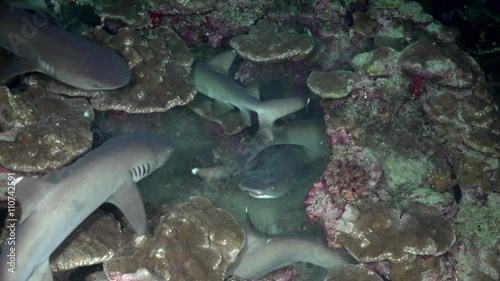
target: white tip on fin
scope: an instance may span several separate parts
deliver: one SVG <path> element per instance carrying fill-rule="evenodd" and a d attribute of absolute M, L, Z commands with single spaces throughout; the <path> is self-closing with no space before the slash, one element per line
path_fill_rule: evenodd
<path fill-rule="evenodd" d="M 36 212 L 39 203 L 46 193 L 50 192 L 50 190 L 54 185 L 53 183 L 47 182 L 41 179 L 32 177 L 25 177 L 21 178 L 15 186 L 15 192 L 14 197 L 21 203 L 22 211 L 22 216 L 19 222 L 20 224 L 24 221 L 34 213 Z"/>
<path fill-rule="evenodd" d="M 191 171 L 191 172 L 193 175 L 197 175 L 200 169 L 198 168 L 193 168 Z"/>
<path fill-rule="evenodd" d="M 254 97 L 260 100 L 260 86 L 258 82 L 256 81 L 254 81 L 249 84 L 248 85 L 246 88 L 249 94 Z"/>

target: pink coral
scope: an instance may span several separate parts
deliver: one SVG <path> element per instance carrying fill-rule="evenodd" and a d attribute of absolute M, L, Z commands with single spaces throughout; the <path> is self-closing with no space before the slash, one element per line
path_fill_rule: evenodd
<path fill-rule="evenodd" d="M 328 136 L 330 145 L 348 145 L 351 143 L 351 139 L 349 134 L 344 128 L 340 128 L 332 132 L 333 131 L 327 131 Z"/>
<path fill-rule="evenodd" d="M 377 186 L 382 177 L 382 171 L 380 166 L 373 166 L 369 172 L 359 164 L 358 160 L 350 160 L 344 159 L 332 161 L 329 165 L 318 183 L 315 183 L 307 195 L 305 203 L 306 214 L 311 221 L 321 224 L 324 229 L 327 236 L 329 247 L 340 248 L 341 246 L 336 240 L 336 236 L 338 229 L 338 224 L 347 204 L 365 196 Z"/>
<path fill-rule="evenodd" d="M 368 183 L 370 180 L 370 174 L 365 171 L 365 169 L 354 160 L 349 160 L 344 158 L 342 159 L 333 161 L 328 164 L 327 169 L 324 173 L 321 180 L 326 184 L 326 188 L 333 198 L 340 197 L 349 201 L 353 201 L 365 196 L 368 192 Z"/>
<path fill-rule="evenodd" d="M 327 190 L 325 185 L 321 182 L 314 184 L 312 188 L 307 195 L 305 202 L 305 206 L 306 214 L 311 221 L 320 223 L 323 227 L 327 236 L 328 243 L 330 247 L 339 248 L 342 246 L 334 240 L 337 230 L 338 221 L 342 215 L 348 202 L 343 199 L 334 199 Z"/>

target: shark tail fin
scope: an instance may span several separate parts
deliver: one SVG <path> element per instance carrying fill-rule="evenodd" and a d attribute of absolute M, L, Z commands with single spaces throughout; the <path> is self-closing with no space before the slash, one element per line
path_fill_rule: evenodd
<path fill-rule="evenodd" d="M 259 124 L 259 128 L 268 128 L 272 133 L 273 129 L 273 125 L 276 120 L 283 117 L 295 112 L 307 106 L 309 102 L 308 98 L 297 97 L 295 98 L 291 98 L 277 99 L 264 102 L 260 104 L 256 111 L 258 115 Z"/>

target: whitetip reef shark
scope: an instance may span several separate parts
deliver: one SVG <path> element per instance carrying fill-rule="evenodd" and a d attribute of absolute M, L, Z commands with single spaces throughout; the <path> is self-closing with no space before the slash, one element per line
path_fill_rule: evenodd
<path fill-rule="evenodd" d="M 16 55 L 13 62 L 0 73 L 0 82 L 4 82 L 18 75 L 29 72 L 40 72 L 50 76 L 68 85 L 85 90 L 109 90 L 119 88 L 126 85 L 130 81 L 131 73 L 128 65 L 121 57 L 110 50 L 70 32 L 65 31 L 50 23 L 47 15 L 41 11 L 33 14 L 8 6 L 0 1 L 0 47 Z"/>
<path fill-rule="evenodd" d="M 277 147 L 271 151 L 266 151 L 271 153 L 262 153 L 258 159 L 259 165 L 250 172 L 245 173 L 239 184 L 240 189 L 248 192 L 251 197 L 262 199 L 276 199 L 288 195 L 309 173 L 309 167 L 304 162 L 304 156 L 301 149 L 293 146 Z"/>
<path fill-rule="evenodd" d="M 240 253 L 235 263 L 229 267 L 226 276 L 238 276 L 245 279 L 258 279 L 274 271 L 299 262 L 311 263 L 329 270 L 334 270 L 343 265 L 352 263 L 353 259 L 346 253 L 329 248 L 325 242 L 309 236 L 297 234 L 288 234 L 268 235 L 257 230 L 252 223 L 247 210 L 246 225 L 245 229 L 246 233 L 246 243 L 243 249 Z"/>
<path fill-rule="evenodd" d="M 199 63 L 194 66 L 191 75 L 191 82 L 196 88 L 198 92 L 214 100 L 215 104 L 214 109 L 216 115 L 220 116 L 231 111 L 236 107 L 239 111 L 246 126 L 251 127 L 251 118 L 250 111 L 256 112 L 258 116 L 259 128 L 268 128 L 267 132 L 272 132 L 273 125 L 276 120 L 304 108 L 309 103 L 309 99 L 300 97 L 276 99 L 265 101 L 259 101 L 260 92 L 256 83 L 246 88 L 240 85 L 229 76 L 228 72 L 236 56 L 235 52 L 231 51 L 226 51 L 213 58 L 207 63 Z M 272 134 L 268 137 L 272 138 Z"/>
<path fill-rule="evenodd" d="M 173 147 L 165 137 L 143 133 L 120 136 L 109 140 L 68 166 L 57 170 L 40 178 L 24 178 L 16 185 L 14 197 L 20 201 L 22 209 L 22 216 L 15 228 L 15 244 L 5 244 L 0 257 L 0 281 L 53 281 L 49 258 L 51 254 L 81 222 L 104 203 L 108 202 L 118 207 L 138 234 L 143 236 L 147 231 L 147 219 L 141 195 L 135 183 L 162 166 L 172 153 Z"/>
<path fill-rule="evenodd" d="M 324 124 L 321 120 L 313 119 L 297 119 L 283 126 L 274 128 L 273 134 L 273 138 L 269 138 L 270 133 L 264 132 L 269 128 L 259 128 L 255 135 L 247 145 L 244 151 L 236 160 L 234 164 L 208 168 L 202 168 L 196 167 L 191 170 L 192 174 L 196 175 L 205 180 L 212 180 L 226 178 L 239 173 L 261 152 L 268 147 L 276 145 L 295 145 L 303 148 L 304 156 L 304 163 L 312 162 L 328 155 L 329 151 L 328 141 Z"/>
<path fill-rule="evenodd" d="M 13 7 L 20 9 L 28 10 L 41 11 L 48 13 L 50 12 L 50 11 L 47 5 L 44 0 L 4 0 L 2 1 Z"/>

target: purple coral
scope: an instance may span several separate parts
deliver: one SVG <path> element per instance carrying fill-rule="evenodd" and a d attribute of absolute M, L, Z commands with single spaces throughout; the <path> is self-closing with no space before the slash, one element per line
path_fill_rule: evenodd
<path fill-rule="evenodd" d="M 341 248 L 342 246 L 336 241 L 335 237 L 337 233 L 338 222 L 348 202 L 343 199 L 334 199 L 328 192 L 324 183 L 320 182 L 314 184 L 312 188 L 308 193 L 305 202 L 304 201 L 306 214 L 311 221 L 320 223 L 323 227 L 327 236 L 328 246 L 336 248 Z"/>

